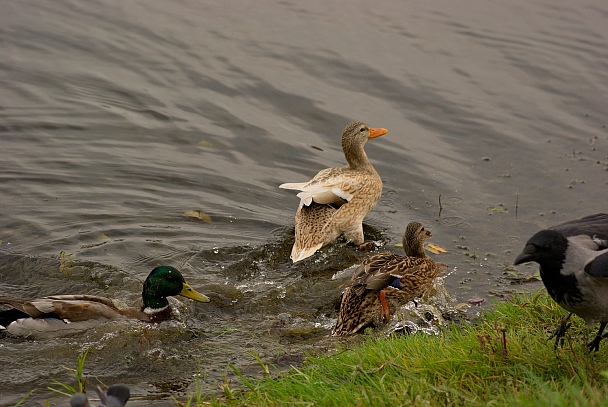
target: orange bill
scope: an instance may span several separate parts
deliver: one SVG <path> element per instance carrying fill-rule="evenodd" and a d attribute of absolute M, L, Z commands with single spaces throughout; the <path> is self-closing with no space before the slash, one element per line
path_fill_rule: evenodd
<path fill-rule="evenodd" d="M 387 133 L 388 131 L 387 129 L 383 128 L 370 128 L 370 134 L 369 139 L 375 138 L 383 135 Z"/>

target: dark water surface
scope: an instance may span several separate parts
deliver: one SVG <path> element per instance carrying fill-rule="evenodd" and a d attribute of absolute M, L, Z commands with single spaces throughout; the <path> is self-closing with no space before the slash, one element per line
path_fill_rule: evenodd
<path fill-rule="evenodd" d="M 369 142 L 366 151 L 385 183 L 382 199 L 366 219 L 366 234 L 385 249 L 394 251 L 407 222 L 418 219 L 433 229 L 432 241 L 448 251 L 435 257 L 451 266 L 444 284 L 460 303 L 481 296 L 486 306 L 512 292 L 536 290 L 540 282 L 518 285 L 506 269 L 529 236 L 540 228 L 608 209 L 608 10 L 602 0 L 565 1 L 531 0 L 495 4 L 475 2 L 369 2 L 209 1 L 24 1 L 0 3 L 0 294 L 26 297 L 79 292 L 112 296 L 133 304 L 139 300 L 142 281 L 154 266 L 166 263 L 180 268 L 191 285 L 211 297 L 211 304 L 176 301 L 181 319 L 150 328 L 138 323 L 112 323 L 77 337 L 39 341 L 0 337 L 0 405 L 11 404 L 36 387 L 35 401 L 53 397 L 46 389 L 53 379 L 74 383 L 65 367 L 76 367 L 76 355 L 90 347 L 85 373 L 106 383 L 126 382 L 137 395 L 161 398 L 194 392 L 193 376 L 200 362 L 204 392 L 215 392 L 224 375 L 233 378 L 229 363 L 252 375 L 260 371 L 251 353 L 281 367 L 299 363 L 303 354 L 333 348 L 329 337 L 341 282 L 330 278 L 366 255 L 339 243 L 294 266 L 289 261 L 297 197 L 277 185 L 307 180 L 320 169 L 345 162 L 338 142 L 342 128 L 353 119 L 389 129 L 389 134 Z M 205 221 L 182 215 L 197 210 L 212 218 Z M 519 271 L 532 275 L 535 267 L 525 266 Z"/>

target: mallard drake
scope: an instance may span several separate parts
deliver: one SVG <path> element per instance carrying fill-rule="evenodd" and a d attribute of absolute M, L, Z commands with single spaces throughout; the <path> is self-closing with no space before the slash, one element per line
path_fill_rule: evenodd
<path fill-rule="evenodd" d="M 427 256 L 424 247 L 425 239 L 432 236 L 431 232 L 425 229 L 420 222 L 412 222 L 407 225 L 403 238 L 403 246 L 406 256 L 399 255 L 387 252 L 373 255 L 365 259 L 355 271 L 348 286 L 342 296 L 341 304 L 337 322 L 331 336 L 340 336 L 354 334 L 368 327 L 376 327 L 386 323 L 397 308 L 423 295 L 431 286 L 435 278 L 439 276 L 441 272 L 447 269 L 447 264 L 437 263 L 431 258 Z"/>
<path fill-rule="evenodd" d="M 9 305 L 12 309 L 0 312 L 0 325 L 13 335 L 39 337 L 67 334 L 84 331 L 108 320 L 122 318 L 129 318 L 136 319 L 146 322 L 160 322 L 170 318 L 172 311 L 167 298 L 169 296 L 181 295 L 199 302 L 209 302 L 209 298 L 191 288 L 185 281 L 181 273 L 175 268 L 168 266 L 160 266 L 153 269 L 144 282 L 142 294 L 143 302 L 141 309 L 133 308 L 123 308 L 110 298 L 91 295 L 61 295 L 44 297 L 39 299 L 25 300 L 8 297 L 0 297 L 0 304 Z"/>
<path fill-rule="evenodd" d="M 595 337 L 587 346 L 592 351 L 597 351 L 602 339 L 608 335 L 603 333 L 608 323 L 608 214 L 599 213 L 554 226 L 536 233 L 528 240 L 524 248 L 514 261 L 515 265 L 534 261 L 540 265 L 540 275 L 549 295 L 563 308 L 571 313 L 554 332 L 556 348 L 563 338 L 569 326 L 567 322 L 573 314 L 579 315 L 590 327 L 599 321 L 600 327 Z"/>
<path fill-rule="evenodd" d="M 295 218 L 295 241 L 290 258 L 294 263 L 312 255 L 322 247 L 342 235 L 349 241 L 360 247 L 365 244 L 362 226 L 362 220 L 378 201 L 382 191 L 382 182 L 378 174 L 370 162 L 364 150 L 364 145 L 368 140 L 386 134 L 387 130 L 383 128 L 370 128 L 362 122 L 355 121 L 345 127 L 342 134 L 342 148 L 347 162 L 346 166 L 321 170 L 310 181 L 301 183 L 285 183 L 278 186 L 282 188 L 302 191 L 296 195 L 301 199 Z"/>

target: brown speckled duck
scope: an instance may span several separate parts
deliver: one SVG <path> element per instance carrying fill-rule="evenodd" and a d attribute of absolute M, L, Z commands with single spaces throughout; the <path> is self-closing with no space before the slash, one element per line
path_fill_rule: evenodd
<path fill-rule="evenodd" d="M 378 174 L 370 162 L 364 150 L 364 146 L 367 140 L 387 134 L 387 130 L 383 128 L 371 128 L 360 122 L 352 122 L 345 127 L 342 134 L 342 148 L 348 164 L 342 167 L 323 169 L 308 182 L 298 183 L 284 183 L 278 187 L 302 191 L 296 195 L 301 199 L 295 218 L 295 241 L 290 257 L 294 263 L 312 255 L 318 250 L 342 235 L 349 241 L 362 248 L 365 243 L 362 226 L 362 220 L 378 201 L 382 191 L 382 182 Z"/>
<path fill-rule="evenodd" d="M 119 306 L 110 298 L 90 295 L 61 295 L 44 297 L 39 299 L 25 300 L 8 297 L 0 297 L 0 304 L 10 305 L 11 309 L 0 312 L 0 326 L 5 328 L 10 334 L 17 336 L 38 337 L 46 337 L 71 334 L 84 331 L 110 319 L 127 318 L 137 319 L 146 322 L 159 322 L 170 319 L 172 310 L 167 299 L 168 296 L 181 295 L 199 302 L 209 302 L 208 297 L 192 289 L 185 281 L 181 273 L 175 268 L 168 266 L 160 266 L 151 271 L 144 283 L 142 292 L 143 304 L 142 308 L 123 308 Z"/>
<path fill-rule="evenodd" d="M 403 237 L 403 247 L 407 257 L 387 252 L 373 255 L 364 260 L 354 273 L 349 286 L 343 294 L 337 322 L 331 336 L 340 336 L 353 334 L 361 331 L 367 327 L 376 327 L 385 324 L 397 308 L 423 295 L 432 285 L 434 279 L 439 276 L 441 272 L 447 269 L 447 265 L 436 262 L 426 255 L 424 248 L 425 239 L 432 236 L 431 232 L 425 229 L 420 222 L 410 222 L 407 227 Z"/>

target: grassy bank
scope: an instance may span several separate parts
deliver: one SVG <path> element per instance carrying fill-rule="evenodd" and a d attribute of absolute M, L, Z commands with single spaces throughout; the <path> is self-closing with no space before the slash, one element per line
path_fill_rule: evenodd
<path fill-rule="evenodd" d="M 341 348 L 332 355 L 307 359 L 304 366 L 274 379 L 254 380 L 243 378 L 249 391 L 211 402 L 216 406 L 471 406 L 502 405 L 543 406 L 608 406 L 608 340 L 603 343 L 599 352 L 590 354 L 584 346 L 596 333 L 586 329 L 581 320 L 573 317 L 574 322 L 563 348 L 553 349 L 554 342 L 546 339 L 566 314 L 543 291 L 531 296 L 519 296 L 498 305 L 477 324 L 448 327 L 439 337 L 422 334 L 396 336 L 380 339 L 369 336 L 358 343 L 344 342 Z"/>

